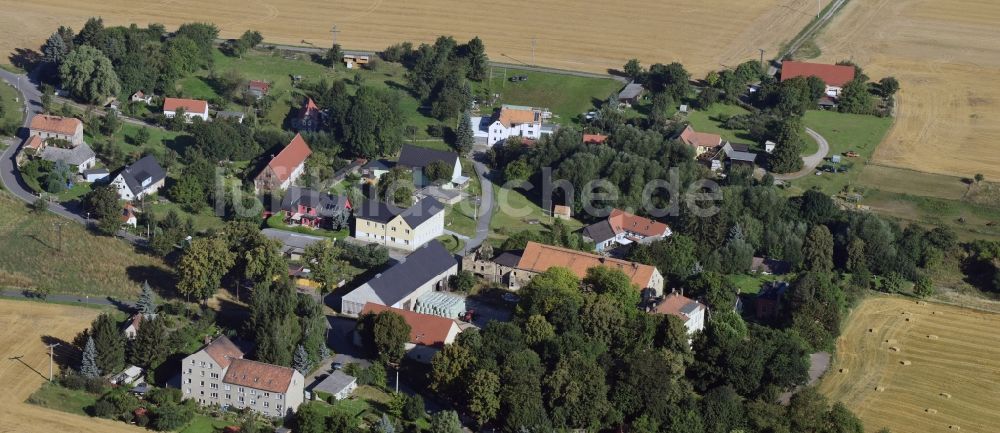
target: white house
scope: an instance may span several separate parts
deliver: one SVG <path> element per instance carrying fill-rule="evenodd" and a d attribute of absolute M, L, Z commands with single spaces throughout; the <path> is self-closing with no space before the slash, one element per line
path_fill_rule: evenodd
<path fill-rule="evenodd" d="M 111 383 L 117 385 L 137 385 L 144 382 L 143 375 L 145 371 L 141 368 L 134 365 L 130 365 L 111 379 Z"/>
<path fill-rule="evenodd" d="M 116 174 L 110 184 L 118 190 L 120 198 L 124 200 L 140 199 L 147 195 L 156 193 L 164 184 L 166 176 L 166 172 L 158 163 L 154 156 L 149 155 L 124 168 Z"/>
<path fill-rule="evenodd" d="M 178 110 L 182 110 L 187 121 L 189 122 L 194 118 L 200 118 L 204 121 L 208 121 L 209 117 L 208 105 L 207 101 L 190 99 L 176 98 L 164 98 L 163 115 L 168 118 L 174 118 Z"/>
<path fill-rule="evenodd" d="M 366 199 L 354 208 L 354 237 L 361 241 L 377 243 L 390 247 L 412 251 L 444 234 L 444 205 L 432 197 L 424 197 L 405 210 L 382 202 Z"/>
<path fill-rule="evenodd" d="M 446 287 L 450 276 L 458 274 L 458 261 L 440 242 L 433 240 L 415 251 L 398 263 L 342 297 L 341 313 L 353 316 L 359 315 L 368 303 L 407 310 L 413 310 L 419 297 L 423 295 Z"/>
<path fill-rule="evenodd" d="M 505 140 L 510 137 L 520 137 L 530 139 L 539 139 L 542 135 L 552 132 L 543 126 L 544 121 L 548 113 L 542 109 L 524 106 L 504 105 L 496 111 L 487 127 L 487 144 L 492 146 Z M 473 130 L 480 129 L 480 124 L 474 120 Z"/>
<path fill-rule="evenodd" d="M 130 102 L 142 102 L 147 105 L 151 105 L 153 96 L 152 95 L 148 95 L 140 90 L 132 94 L 130 98 Z"/>
<path fill-rule="evenodd" d="M 670 236 L 673 232 L 666 224 L 629 213 L 619 209 L 614 209 L 606 219 L 587 226 L 583 230 L 583 238 L 595 243 L 595 251 L 600 252 L 617 247 L 619 245 L 628 245 L 634 243 L 647 243 Z"/>
<path fill-rule="evenodd" d="M 425 174 L 429 166 L 434 163 L 439 162 L 443 163 L 451 168 L 451 172 L 448 179 L 450 183 L 449 187 L 459 187 L 464 186 L 468 182 L 469 178 L 462 175 L 462 166 L 458 153 L 432 149 L 406 144 L 402 148 L 398 162 L 398 166 L 410 168 L 413 172 L 414 184 L 419 188 L 426 186 L 432 183 Z"/>
<path fill-rule="evenodd" d="M 78 118 L 55 116 L 39 114 L 32 117 L 29 127 L 29 137 L 38 137 L 44 141 L 51 139 L 58 139 L 68 141 L 70 146 L 74 147 L 84 144 L 83 128 L 83 124 Z"/>
<path fill-rule="evenodd" d="M 143 314 L 135 314 L 123 325 L 122 332 L 126 339 L 131 340 L 135 338 L 137 334 L 139 328 L 143 319 Z"/>
<path fill-rule="evenodd" d="M 836 65 L 790 61 L 784 61 L 781 65 L 781 81 L 785 81 L 793 78 L 802 77 L 816 77 L 821 79 L 826 85 L 825 93 L 827 97 L 837 98 L 845 85 L 855 79 L 856 72 L 855 67 L 848 65 Z"/>
<path fill-rule="evenodd" d="M 106 168 L 93 168 L 86 170 L 82 173 L 86 182 L 91 183 L 102 181 L 106 180 L 109 177 L 110 173 Z"/>
<path fill-rule="evenodd" d="M 705 325 L 705 318 L 707 307 L 700 303 L 675 292 L 665 296 L 664 298 L 654 309 L 655 313 L 672 315 L 681 319 L 685 326 L 689 335 L 704 329 Z"/>
<path fill-rule="evenodd" d="M 221 336 L 182 360 L 181 387 L 183 399 L 195 399 L 200 405 L 216 405 L 223 408 L 250 409 L 269 417 L 283 417 L 297 409 L 304 399 L 304 379 L 301 373 L 290 368 L 243 359 L 244 353 L 225 336 Z"/>

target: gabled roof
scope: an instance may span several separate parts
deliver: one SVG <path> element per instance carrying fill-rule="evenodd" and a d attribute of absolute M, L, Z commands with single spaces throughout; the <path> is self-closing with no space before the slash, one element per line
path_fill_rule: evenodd
<path fill-rule="evenodd" d="M 60 148 L 55 146 L 44 146 L 40 156 L 43 160 L 55 162 L 61 161 L 69 165 L 80 165 L 96 156 L 92 149 L 85 142 L 73 148 L 69 149 Z"/>
<path fill-rule="evenodd" d="M 306 104 L 301 108 L 299 115 L 301 119 L 308 117 L 313 117 L 318 116 L 322 113 L 315 103 L 312 98 L 307 98 Z"/>
<path fill-rule="evenodd" d="M 641 95 L 644 89 L 642 85 L 633 81 L 626 85 L 620 92 L 618 96 L 619 99 L 634 99 Z"/>
<path fill-rule="evenodd" d="M 606 143 L 609 137 L 607 135 L 599 134 L 587 134 L 583 134 L 582 142 L 585 144 L 602 144 Z"/>
<path fill-rule="evenodd" d="M 32 117 L 29 128 L 32 130 L 51 132 L 66 135 L 74 135 L 77 129 L 83 125 L 79 119 L 68 117 L 55 116 L 39 114 Z"/>
<path fill-rule="evenodd" d="M 437 161 L 441 161 L 450 166 L 454 166 L 459 157 L 457 153 L 404 144 L 402 148 L 398 162 L 399 165 L 412 168 L 424 168 Z"/>
<path fill-rule="evenodd" d="M 457 326 L 454 320 L 438 316 L 430 315 L 376 304 L 368 302 L 363 309 L 361 315 L 370 313 L 377 314 L 385 311 L 389 311 L 400 315 L 411 328 L 409 339 L 409 343 L 427 346 L 440 347 L 449 343 L 448 338 L 453 326 Z"/>
<path fill-rule="evenodd" d="M 662 236 L 669 231 L 669 227 L 663 223 L 629 213 L 619 209 L 614 209 L 608 218 L 608 221 L 617 234 L 623 231 L 640 234 L 644 236 Z"/>
<path fill-rule="evenodd" d="M 314 392 L 318 391 L 336 395 L 343 391 L 357 381 L 355 377 L 347 374 L 339 370 L 335 370 L 311 389 Z"/>
<path fill-rule="evenodd" d="M 266 81 L 258 80 L 250 80 L 248 84 L 248 88 L 252 90 L 256 90 L 264 93 L 268 92 L 270 85 Z"/>
<path fill-rule="evenodd" d="M 392 168 L 395 164 L 394 162 L 383 159 L 375 159 L 368 162 L 362 166 L 363 169 L 374 170 L 388 170 Z"/>
<path fill-rule="evenodd" d="M 262 234 L 268 238 L 282 243 L 282 252 L 287 254 L 293 252 L 302 252 L 305 248 L 314 243 L 328 240 L 328 238 L 303 234 L 270 228 L 261 229 Z"/>
<path fill-rule="evenodd" d="M 607 266 L 611 268 L 620 270 L 630 277 L 631 281 L 641 288 L 647 287 L 656 271 L 655 267 L 628 261 L 604 257 L 579 251 L 532 242 L 528 242 L 516 268 L 529 271 L 541 273 L 552 267 L 563 267 L 568 269 L 580 278 L 584 278 L 588 269 L 599 266 Z"/>
<path fill-rule="evenodd" d="M 847 65 L 836 65 L 790 61 L 784 61 L 781 65 L 781 81 L 785 81 L 793 78 L 815 76 L 821 79 L 829 86 L 842 87 L 855 78 L 855 67 Z"/>
<path fill-rule="evenodd" d="M 691 125 L 687 125 L 678 138 L 684 143 L 693 147 L 705 147 L 710 148 L 722 145 L 722 137 L 717 134 L 699 132 L 695 131 Z"/>
<path fill-rule="evenodd" d="M 23 149 L 30 149 L 36 151 L 42 149 L 45 145 L 44 141 L 39 135 L 33 135 L 28 137 L 25 141 L 23 145 Z"/>
<path fill-rule="evenodd" d="M 163 111 L 173 111 L 175 112 L 179 109 L 183 108 L 188 113 L 205 113 L 208 109 L 208 105 L 207 101 L 201 100 L 177 98 L 165 98 L 164 101 Z"/>
<path fill-rule="evenodd" d="M 244 354 L 227 336 L 223 335 L 217 338 L 199 350 L 205 352 L 218 364 L 223 368 L 229 367 L 231 363 L 235 360 L 243 358 Z"/>
<path fill-rule="evenodd" d="M 277 178 L 283 182 L 288 179 L 292 172 L 310 156 L 312 152 L 310 148 L 300 134 L 296 134 L 296 136 L 275 156 L 271 160 L 267 166 L 271 168 Z"/>
<path fill-rule="evenodd" d="M 129 189 L 134 194 L 143 191 L 147 187 L 156 183 L 162 180 L 166 177 L 166 172 L 158 163 L 155 157 L 151 155 L 147 155 L 134 163 L 122 169 L 120 173 Z"/>
<path fill-rule="evenodd" d="M 295 372 L 292 368 L 243 359 L 234 359 L 230 365 L 223 379 L 224 383 L 278 393 L 284 393 L 288 391 Z"/>
<path fill-rule="evenodd" d="M 296 206 L 300 205 L 317 209 L 317 213 L 321 216 L 329 216 L 344 211 L 350 207 L 349 201 L 347 195 L 341 194 L 336 196 L 316 191 L 311 189 L 292 186 L 288 188 L 282 200 L 281 209 L 288 211 L 295 211 Z"/>
<path fill-rule="evenodd" d="M 655 312 L 662 314 L 667 314 L 676 316 L 686 321 L 697 311 L 704 308 L 703 305 L 682 295 L 675 293 L 666 296 L 662 302 L 655 307 Z"/>
<path fill-rule="evenodd" d="M 615 237 L 616 233 L 607 219 L 605 219 L 589 225 L 583 229 L 583 235 L 597 243 L 601 243 Z"/>
<path fill-rule="evenodd" d="M 456 258 L 437 240 L 431 240 L 407 256 L 401 261 L 373 278 L 360 287 L 356 291 L 370 288 L 385 305 L 393 305 L 413 292 L 418 288 L 457 264 Z"/>
<path fill-rule="evenodd" d="M 540 111 L 529 107 L 507 105 L 503 105 L 498 111 L 495 119 L 508 128 L 518 124 L 533 123 L 537 123 L 542 121 L 542 115 Z"/>
<path fill-rule="evenodd" d="M 415 228 L 438 213 L 444 211 L 444 205 L 432 197 L 424 197 L 412 206 L 404 210 L 377 200 L 364 200 L 355 212 L 355 217 L 365 220 L 373 221 L 385 224 L 391 221 L 397 216 L 401 216 L 411 228 Z"/>

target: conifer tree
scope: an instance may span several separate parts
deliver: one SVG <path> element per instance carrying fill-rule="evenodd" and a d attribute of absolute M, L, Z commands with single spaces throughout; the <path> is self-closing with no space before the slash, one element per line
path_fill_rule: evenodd
<path fill-rule="evenodd" d="M 87 340 L 83 353 L 79 372 L 86 377 L 91 378 L 96 378 L 100 376 L 100 370 L 97 365 L 97 352 L 95 346 L 94 339 L 91 335 Z"/>

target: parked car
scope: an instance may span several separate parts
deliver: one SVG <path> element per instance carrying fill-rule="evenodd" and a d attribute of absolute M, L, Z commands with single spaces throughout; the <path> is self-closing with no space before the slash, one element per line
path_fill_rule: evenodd
<path fill-rule="evenodd" d="M 466 322 L 471 322 L 473 321 L 476 314 L 476 313 L 475 309 L 470 309 L 464 313 L 460 319 Z"/>
<path fill-rule="evenodd" d="M 334 362 L 333 364 L 332 362 L 331 369 L 334 370 L 340 370 L 343 368 L 343 364 L 339 362 Z"/>

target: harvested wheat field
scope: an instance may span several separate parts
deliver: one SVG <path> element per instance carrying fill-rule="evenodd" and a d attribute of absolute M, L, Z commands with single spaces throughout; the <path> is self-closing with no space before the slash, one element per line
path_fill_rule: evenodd
<path fill-rule="evenodd" d="M 874 160 L 882 164 L 928 172 L 968 177 L 980 172 L 993 179 L 1000 178 L 1000 123 L 995 121 L 1000 114 L 1000 84 L 994 79 L 1000 72 L 1000 4 L 993 0 L 852 0 L 817 40 L 824 61 L 851 59 L 864 67 L 868 75 L 874 79 L 889 75 L 895 75 L 901 82 L 896 123 L 874 155 Z"/>
<path fill-rule="evenodd" d="M 0 395 L 0 432 L 34 433 L 67 432 L 104 433 L 145 431 L 120 422 L 80 416 L 43 408 L 26 403 L 26 399 L 42 385 L 48 374 L 49 358 L 45 343 L 54 339 L 63 341 L 64 348 L 77 333 L 88 326 L 100 311 L 92 309 L 24 301 L 0 300 L 0 383 L 3 391 Z M 68 351 L 56 348 L 57 358 Z M 20 361 L 12 358 L 20 356 Z"/>
<path fill-rule="evenodd" d="M 443 33 L 465 40 L 477 34 L 485 40 L 491 59 L 513 63 L 531 63 L 532 39 L 536 42 L 535 59 L 536 64 L 567 69 L 603 72 L 608 68 L 619 68 L 628 58 L 639 58 L 645 63 L 683 61 L 696 75 L 759 56 L 758 48 L 764 48 L 772 55 L 807 24 L 816 12 L 816 0 L 669 0 L 638 2 L 581 2 L 571 0 L 476 2 L 457 0 L 255 0 L 220 0 L 209 2 L 193 0 L 41 0 L 34 1 L 0 0 L 0 47 L 6 51 L 26 47 L 35 49 L 60 23 L 78 30 L 89 16 L 102 16 L 107 24 L 160 22 L 169 28 L 191 20 L 211 21 L 219 26 L 224 37 L 235 37 L 248 28 L 259 29 L 269 42 L 302 45 L 328 46 L 332 40 L 331 25 L 338 26 L 337 42 L 349 49 L 379 50 L 399 41 L 431 41 Z"/>
<path fill-rule="evenodd" d="M 956 426 L 964 433 L 993 433 L 1000 424 L 1000 346 L 996 332 L 1000 325 L 1000 315 L 956 307 L 897 298 L 879 297 L 866 300 L 853 311 L 837 344 L 836 359 L 832 371 L 846 369 L 849 373 L 825 375 L 818 388 L 832 399 L 844 402 L 863 420 L 867 430 L 873 432 L 885 426 L 895 433 L 924 433 L 954 431 Z"/>

